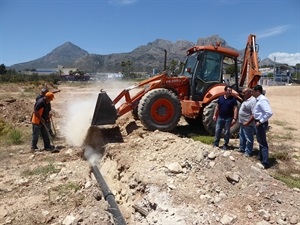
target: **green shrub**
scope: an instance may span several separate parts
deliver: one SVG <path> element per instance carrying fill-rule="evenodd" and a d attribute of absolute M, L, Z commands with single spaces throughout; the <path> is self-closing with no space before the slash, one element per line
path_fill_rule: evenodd
<path fill-rule="evenodd" d="M 21 141 L 22 135 L 20 131 L 16 129 L 12 129 L 9 134 L 10 140 L 11 140 L 13 144 L 19 144 L 23 141 Z"/>
<path fill-rule="evenodd" d="M 288 187 L 293 188 L 300 188 L 300 179 L 296 177 L 291 176 L 291 174 L 287 174 L 286 172 L 278 171 L 272 176 L 276 179 L 281 181 L 287 185 Z"/>
<path fill-rule="evenodd" d="M 191 137 L 194 141 L 199 141 L 205 144 L 211 145 L 213 143 L 214 139 L 214 138 L 215 137 L 211 136 L 195 135 Z"/>
<path fill-rule="evenodd" d="M 6 122 L 4 120 L 0 119 L 0 136 L 4 136 L 8 134 L 10 129 L 10 128 Z"/>
<path fill-rule="evenodd" d="M 41 166 L 34 168 L 36 169 L 30 170 L 28 169 L 22 172 L 21 175 L 24 176 L 41 175 L 46 175 L 54 173 L 57 173 L 61 170 L 54 167 L 53 163 L 49 163 L 49 164 L 45 166 Z"/>

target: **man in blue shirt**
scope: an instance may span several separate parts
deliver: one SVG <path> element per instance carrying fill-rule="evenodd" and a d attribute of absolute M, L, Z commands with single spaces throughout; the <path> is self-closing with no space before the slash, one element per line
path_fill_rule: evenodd
<path fill-rule="evenodd" d="M 217 105 L 214 112 L 213 119 L 215 122 L 216 120 L 215 136 L 214 143 L 214 147 L 219 147 L 219 143 L 221 135 L 222 130 L 224 129 L 224 144 L 222 148 L 223 150 L 227 150 L 230 137 L 230 127 L 237 122 L 237 102 L 234 96 L 232 96 L 232 88 L 229 86 L 225 86 L 224 90 L 225 94 L 219 97 L 218 100 Z"/>
<path fill-rule="evenodd" d="M 253 90 L 253 95 L 256 99 L 256 105 L 255 105 L 253 114 L 255 122 L 256 132 L 257 142 L 258 140 L 260 151 L 260 159 L 265 169 L 269 168 L 269 163 L 268 159 L 269 153 L 268 145 L 266 135 L 266 131 L 268 127 L 268 120 L 272 117 L 273 113 L 271 109 L 270 104 L 268 100 L 262 93 L 263 93 L 263 89 L 261 85 L 256 85 Z"/>

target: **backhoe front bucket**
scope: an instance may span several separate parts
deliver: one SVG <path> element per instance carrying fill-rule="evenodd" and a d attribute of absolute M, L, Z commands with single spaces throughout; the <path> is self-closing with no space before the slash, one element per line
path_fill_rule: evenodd
<path fill-rule="evenodd" d="M 95 109 L 91 125 L 100 125 L 115 124 L 117 117 L 117 112 L 115 107 L 114 106 L 112 101 L 106 93 L 106 92 L 101 90 L 101 92 L 99 93 Z"/>

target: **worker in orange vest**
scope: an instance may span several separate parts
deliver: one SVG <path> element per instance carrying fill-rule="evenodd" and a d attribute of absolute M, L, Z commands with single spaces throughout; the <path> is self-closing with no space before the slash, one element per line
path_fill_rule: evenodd
<path fill-rule="evenodd" d="M 37 147 L 38 139 L 40 135 L 41 134 L 44 144 L 44 150 L 52 151 L 55 147 L 50 145 L 50 138 L 48 134 L 49 132 L 47 127 L 46 124 L 50 119 L 51 106 L 50 102 L 54 99 L 54 94 L 51 92 L 47 92 L 44 97 L 40 99 L 36 102 L 34 106 L 34 110 L 31 122 L 32 122 L 32 139 L 31 150 L 34 151 L 39 151 L 39 148 Z"/>

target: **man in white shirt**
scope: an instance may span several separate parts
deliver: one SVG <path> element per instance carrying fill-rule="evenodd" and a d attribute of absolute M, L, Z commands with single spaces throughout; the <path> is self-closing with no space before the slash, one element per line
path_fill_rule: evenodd
<path fill-rule="evenodd" d="M 256 85 L 253 90 L 253 95 L 256 99 L 256 105 L 255 105 L 253 114 L 255 122 L 256 134 L 257 140 L 259 144 L 260 150 L 260 159 L 265 169 L 269 168 L 269 163 L 268 159 L 269 153 L 268 145 L 266 135 L 266 131 L 268 127 L 268 120 L 272 117 L 273 113 L 271 109 L 270 104 L 268 100 L 262 93 L 263 93 L 263 89 L 261 85 Z"/>

